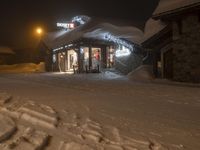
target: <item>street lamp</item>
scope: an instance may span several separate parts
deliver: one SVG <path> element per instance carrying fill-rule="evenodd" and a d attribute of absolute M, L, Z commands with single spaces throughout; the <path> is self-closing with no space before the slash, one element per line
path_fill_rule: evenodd
<path fill-rule="evenodd" d="M 41 36 L 43 32 L 42 28 L 38 27 L 36 30 L 36 33 L 40 36 Z"/>
<path fill-rule="evenodd" d="M 44 30 L 40 27 L 36 27 L 34 31 L 35 37 L 35 45 L 36 43 L 35 47 L 36 45 L 35 49 L 37 50 L 37 54 L 40 55 L 41 55 L 40 50 L 39 50 L 41 46 L 42 43 L 43 45 L 43 40 L 42 39 L 44 32 Z M 37 56 L 38 58 L 42 56 Z"/>

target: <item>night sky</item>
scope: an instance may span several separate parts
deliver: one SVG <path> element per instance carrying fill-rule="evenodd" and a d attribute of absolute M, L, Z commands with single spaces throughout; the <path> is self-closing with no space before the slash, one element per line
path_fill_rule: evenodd
<path fill-rule="evenodd" d="M 157 6 L 158 0 L 2 0 L 0 6 L 0 19 L 1 17 L 0 26 L 0 46 L 8 46 L 14 48 L 31 48 L 35 46 L 37 42 L 39 37 L 34 34 L 34 30 L 38 25 L 45 29 L 45 32 L 53 31 L 56 27 L 56 22 L 69 20 L 72 17 L 78 15 L 88 15 L 94 17 L 100 17 L 116 19 L 125 19 L 142 24 L 151 16 L 152 12 L 155 8 Z"/>

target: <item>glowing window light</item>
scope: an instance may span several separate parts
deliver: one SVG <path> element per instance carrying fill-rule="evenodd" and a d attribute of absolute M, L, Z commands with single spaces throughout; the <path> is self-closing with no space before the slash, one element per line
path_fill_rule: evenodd
<path fill-rule="evenodd" d="M 53 58 L 53 63 L 56 63 L 57 59 L 56 60 L 56 55 L 54 53 L 52 60 Z"/>
<path fill-rule="evenodd" d="M 64 46 L 66 47 L 64 48 L 68 48 L 73 46 L 73 44 L 69 44 Z"/>
<path fill-rule="evenodd" d="M 52 50 L 55 52 L 63 49 L 65 47 L 60 47 Z"/>
<path fill-rule="evenodd" d="M 80 48 L 80 53 L 83 54 L 84 53 L 84 49 L 82 48 Z"/>

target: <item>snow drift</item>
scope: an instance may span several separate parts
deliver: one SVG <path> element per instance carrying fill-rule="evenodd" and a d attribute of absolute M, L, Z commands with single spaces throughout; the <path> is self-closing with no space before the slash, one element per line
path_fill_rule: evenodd
<path fill-rule="evenodd" d="M 150 81 L 154 79 L 155 78 L 153 74 L 152 67 L 152 66 L 147 65 L 143 65 L 137 68 L 137 69 L 133 71 L 128 74 L 128 78 L 131 80 L 140 81 Z"/>
<path fill-rule="evenodd" d="M 1 47 L 0 45 L 0 54 L 15 54 L 13 50 L 11 48 L 5 47 Z"/>
<path fill-rule="evenodd" d="M 0 73 L 28 73 L 41 72 L 45 72 L 45 64 L 42 62 L 38 64 L 30 63 L 17 64 L 11 65 L 0 65 Z"/>

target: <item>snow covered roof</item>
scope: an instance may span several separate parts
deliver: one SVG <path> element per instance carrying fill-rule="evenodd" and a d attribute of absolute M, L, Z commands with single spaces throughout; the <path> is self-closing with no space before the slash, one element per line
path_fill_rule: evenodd
<path fill-rule="evenodd" d="M 160 16 L 173 13 L 177 12 L 200 5 L 200 0 L 160 0 L 160 1 L 157 8 L 153 14 L 154 17 Z"/>
<path fill-rule="evenodd" d="M 135 27 L 131 26 L 118 26 L 108 23 L 102 23 L 100 24 L 99 24 L 92 30 L 84 34 L 84 38 L 85 37 L 100 39 L 104 38 L 104 35 L 108 33 L 116 37 L 117 38 L 125 39 L 133 43 L 139 44 L 141 39 L 143 35 L 143 32 L 139 29 Z"/>
<path fill-rule="evenodd" d="M 88 38 L 104 40 L 106 34 L 110 34 L 118 38 L 122 38 L 126 40 L 136 44 L 140 44 L 141 39 L 143 35 L 143 32 L 139 29 L 133 26 L 120 26 L 105 22 L 100 21 L 95 19 L 92 19 L 85 24 L 78 27 L 74 29 L 69 31 L 65 30 L 61 30 L 54 32 L 50 33 L 43 38 L 43 40 L 47 45 L 51 49 L 59 47 L 57 46 L 62 46 L 76 40 L 83 38 Z"/>
<path fill-rule="evenodd" d="M 15 54 L 15 53 L 11 48 L 5 47 L 0 47 L 0 54 Z"/>
<path fill-rule="evenodd" d="M 157 8 L 156 9 L 153 14 L 153 18 L 158 19 L 160 16 L 169 14 L 184 10 L 195 6 L 200 6 L 200 0 L 160 0 L 160 1 Z M 155 20 L 151 18 L 146 22 L 146 23 L 144 31 L 144 35 L 142 39 L 141 43 L 143 43 L 149 39 L 157 35 L 158 34 L 167 27 L 167 24 L 163 22 L 160 20 Z"/>
<path fill-rule="evenodd" d="M 155 20 L 150 18 L 146 23 L 144 31 L 144 35 L 141 42 L 142 43 L 146 41 L 160 32 L 167 27 L 167 24 L 166 24 L 160 20 Z"/>

